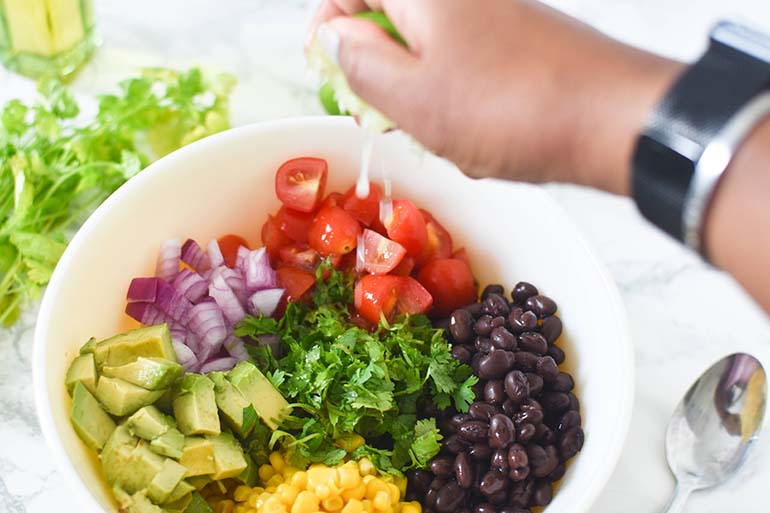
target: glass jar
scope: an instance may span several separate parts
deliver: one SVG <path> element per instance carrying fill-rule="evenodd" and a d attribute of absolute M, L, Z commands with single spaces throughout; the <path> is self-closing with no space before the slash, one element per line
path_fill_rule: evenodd
<path fill-rule="evenodd" d="M 56 76 L 64 78 L 74 73 L 91 55 L 99 43 L 98 36 L 95 30 L 93 0 L 0 0 L 0 61 L 11 70 L 33 78 Z"/>

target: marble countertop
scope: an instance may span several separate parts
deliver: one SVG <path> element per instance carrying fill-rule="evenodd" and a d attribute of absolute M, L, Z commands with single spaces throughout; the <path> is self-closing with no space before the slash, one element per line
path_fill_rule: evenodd
<path fill-rule="evenodd" d="M 591 190 L 553 184 L 547 188 L 575 220 L 617 282 L 628 311 L 637 358 L 637 392 L 630 431 L 624 454 L 592 513 L 649 513 L 659 511 L 675 484 L 666 464 L 663 446 L 666 423 L 677 401 L 698 374 L 721 356 L 736 351 L 752 352 L 770 367 L 770 325 L 767 318 L 727 275 L 712 269 L 646 224 L 629 201 Z M 107 90 L 136 68 L 153 65 L 181 67 L 198 64 L 230 71 L 240 79 L 232 103 L 232 121 L 236 125 L 274 118 L 321 113 L 312 85 L 304 70 L 302 47 L 304 31 L 316 2 L 304 0 L 136 0 L 129 2 L 96 0 L 98 20 L 105 44 L 74 84 L 76 92 L 84 97 Z M 72 498 L 66 481 L 53 467 L 35 418 L 30 367 L 35 307 L 12 329 L 0 333 L 0 513 L 75 512 L 82 511 Z M 770 31 L 770 4 L 763 0 L 549 0 L 551 4 L 627 42 L 680 59 L 693 59 L 705 47 L 707 30 L 718 19 L 730 16 Z M 764 493 L 770 480 L 770 433 L 764 434 L 740 474 L 718 489 L 695 493 L 686 511 L 705 513 L 732 511 L 758 513 L 767 511 Z M 0 69 L 0 102 L 13 97 L 30 98 L 34 89 L 30 82 Z"/>

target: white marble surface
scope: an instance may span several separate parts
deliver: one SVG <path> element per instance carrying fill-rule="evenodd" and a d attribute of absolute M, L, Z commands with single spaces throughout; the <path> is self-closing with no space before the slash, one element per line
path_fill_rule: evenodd
<path fill-rule="evenodd" d="M 679 397 L 699 372 L 724 354 L 740 350 L 752 352 L 770 367 L 770 323 L 729 277 L 708 267 L 645 224 L 628 201 L 593 191 L 564 186 L 549 186 L 549 190 L 573 217 L 617 281 L 627 307 L 637 355 L 637 393 L 631 429 L 622 459 L 592 513 L 649 513 L 659 511 L 674 484 L 664 458 L 663 443 L 666 422 Z M 233 99 L 233 124 L 240 124 L 280 117 L 321 113 L 305 71 L 301 52 L 304 30 L 316 1 L 309 0 L 135 0 L 128 2 L 97 0 L 99 23 L 106 44 L 74 85 L 83 97 L 105 90 L 135 68 L 151 65 L 182 66 L 200 64 L 233 72 L 241 81 Z M 30 311 L 14 329 L 0 334 L 0 513 L 77 512 L 82 510 L 71 498 L 66 480 L 52 467 L 35 418 L 31 387 L 30 358 L 34 311 Z M 552 4 L 630 43 L 681 59 L 693 59 L 704 46 L 708 27 L 721 17 L 732 16 L 770 30 L 770 5 L 764 0 L 550 0 Z M 721 488 L 693 495 L 686 511 L 703 513 L 732 512 L 762 513 L 768 510 L 765 493 L 770 479 L 770 433 L 765 434 L 740 475 Z M 31 95 L 33 86 L 25 80 L 0 70 L 0 100 Z"/>

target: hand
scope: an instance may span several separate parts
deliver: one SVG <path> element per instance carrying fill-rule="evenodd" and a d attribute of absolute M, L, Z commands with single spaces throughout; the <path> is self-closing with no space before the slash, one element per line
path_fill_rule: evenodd
<path fill-rule="evenodd" d="M 628 162 L 635 137 L 647 112 L 671 81 L 678 67 L 673 63 L 614 42 L 590 28 L 533 0 L 324 0 L 310 29 L 311 39 L 320 24 L 327 49 L 339 49 L 337 57 L 353 90 L 433 151 L 456 162 L 467 173 L 475 177 L 490 176 L 538 182 L 556 180 L 590 184 L 620 193 L 628 191 Z M 368 9 L 384 10 L 409 44 L 408 51 L 371 22 L 344 16 Z"/>

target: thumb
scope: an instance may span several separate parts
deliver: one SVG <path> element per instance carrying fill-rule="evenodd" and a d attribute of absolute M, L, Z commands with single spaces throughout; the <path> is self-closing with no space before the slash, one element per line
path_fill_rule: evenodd
<path fill-rule="evenodd" d="M 345 74 L 352 90 L 359 96 L 397 122 L 409 104 L 409 98 L 405 98 L 406 94 L 416 89 L 410 86 L 415 82 L 418 60 L 404 47 L 394 40 L 383 29 L 369 21 L 347 17 L 341 17 L 333 19 L 319 27 L 318 34 L 319 41 L 329 55 L 336 60 Z"/>

